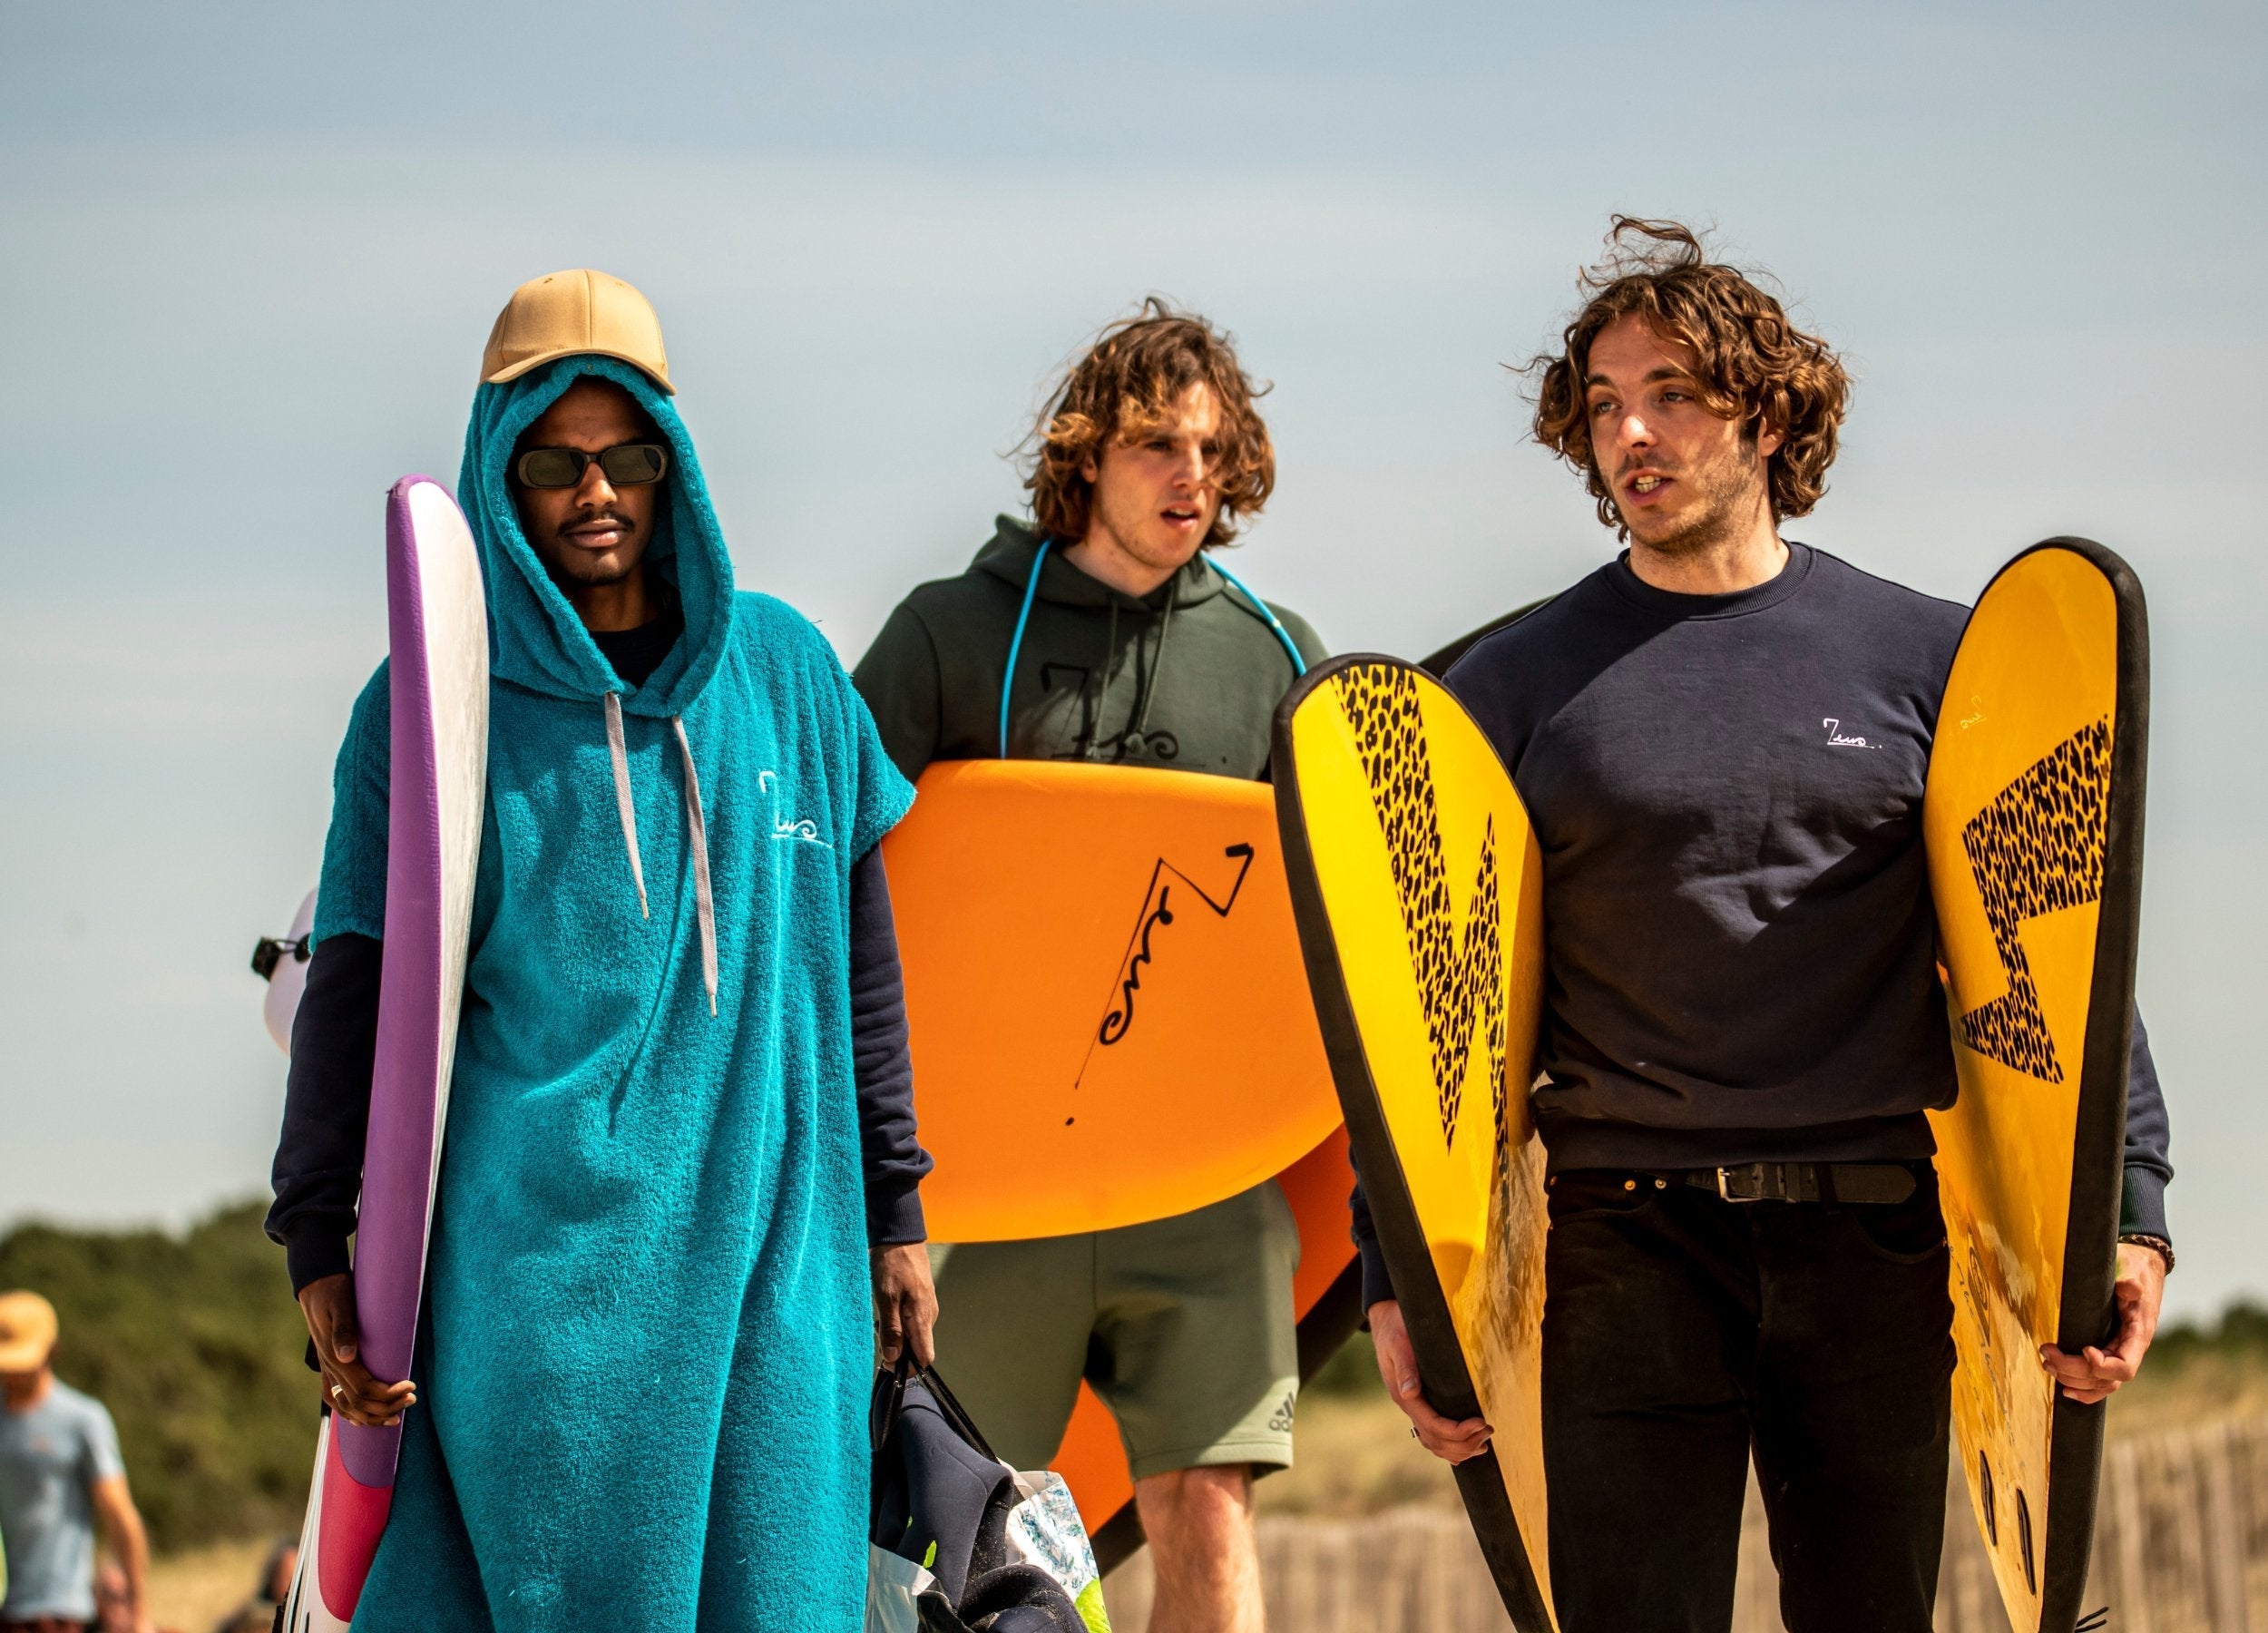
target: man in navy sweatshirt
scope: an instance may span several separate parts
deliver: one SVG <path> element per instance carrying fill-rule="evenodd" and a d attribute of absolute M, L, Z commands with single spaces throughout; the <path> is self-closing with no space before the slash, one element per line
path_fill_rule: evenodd
<path fill-rule="evenodd" d="M 1730 1626 L 1740 1514 L 1752 1452 L 1769 1514 L 1786 1625 L 1796 1633 L 1931 1628 L 1945 1509 L 1952 1344 L 1948 1254 L 1925 1110 L 1950 1104 L 1956 1084 L 1920 828 L 1924 777 L 1945 680 L 1967 613 L 1779 535 L 1823 494 L 1849 386 L 1838 357 L 1681 225 L 1617 219 L 1608 262 L 1585 277 L 1589 300 L 1540 369 L 1535 435 L 1577 469 L 1628 552 L 1527 617 L 1476 643 L 1446 677 L 1510 769 L 1542 846 L 1548 1000 L 1533 1106 L 1550 1174 L 1542 1382 L 1552 1595 L 1565 1633 L 1722 1629 Z M 2163 1215 L 2168 1129 L 2140 1021 L 2135 1024 L 2115 1335 L 2103 1348 L 2041 1355 L 2072 1399 L 2098 1402 L 2133 1375 L 2153 1335 L 2172 1252 Z M 1454 1462 L 1487 1445 L 1487 1423 L 1446 1420 L 1425 1403 L 1404 1326 L 1358 1196 L 1366 1305 L 1383 1375 L 1424 1445 Z M 1746 1205 L 1716 1181 L 1745 1164 L 1786 1164 L 1804 1199 Z M 1822 719 L 1882 751 L 1838 752 Z"/>

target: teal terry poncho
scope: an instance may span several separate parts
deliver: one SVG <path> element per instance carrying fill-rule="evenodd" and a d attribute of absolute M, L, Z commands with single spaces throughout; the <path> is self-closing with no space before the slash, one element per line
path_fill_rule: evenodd
<path fill-rule="evenodd" d="M 777 600 L 733 591 L 731 565 L 687 432 L 670 403 L 631 367 L 580 356 L 478 390 L 459 494 L 479 545 L 493 634 L 488 787 L 470 956 L 428 1268 L 427 1311 L 391 1521 L 355 1620 L 357 1633 L 478 1629 L 855 1629 L 862 1614 L 869 1468 L 864 1413 L 872 1368 L 870 1296 L 849 1037 L 846 934 L 849 867 L 901 817 L 912 799 L 833 650 L 810 623 Z M 675 455 L 648 561 L 679 592 L 686 633 L 643 688 L 625 689 L 523 536 L 504 474 L 517 435 L 582 374 L 621 384 L 655 421 Z M 359 698 L 339 763 L 315 933 L 383 935 L 386 842 L 387 692 L 383 668 Z"/>

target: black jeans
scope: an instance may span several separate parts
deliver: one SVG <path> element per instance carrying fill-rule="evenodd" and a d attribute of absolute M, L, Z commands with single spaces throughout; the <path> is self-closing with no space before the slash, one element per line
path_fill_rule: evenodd
<path fill-rule="evenodd" d="M 1902 1205 L 1739 1204 L 1654 1177 L 1579 1170 L 1556 1177 L 1550 1196 L 1542 1364 L 1543 1441 L 1549 1491 L 1549 1568 L 1562 1633 L 1723 1633 L 1731 1626 L 1741 1513 L 1752 1447 L 1781 1579 L 1782 1616 L 1791 1633 L 1927 1633 L 1931 1622 L 1944 1521 L 1952 1347 L 1948 1248 L 1932 1172 Z"/>

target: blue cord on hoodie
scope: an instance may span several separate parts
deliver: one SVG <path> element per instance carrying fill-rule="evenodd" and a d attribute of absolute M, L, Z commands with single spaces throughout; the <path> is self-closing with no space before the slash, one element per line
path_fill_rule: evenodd
<path fill-rule="evenodd" d="M 1013 675 L 1042 566 L 1053 541 L 1042 540 L 1038 547 L 1012 632 L 1002 684 L 999 715 L 999 756 L 1009 758 L 1010 703 Z M 1294 640 L 1271 608 L 1226 567 L 1207 558 L 1207 564 L 1245 597 L 1287 651 L 1296 677 L 1304 677 L 1308 668 Z"/>

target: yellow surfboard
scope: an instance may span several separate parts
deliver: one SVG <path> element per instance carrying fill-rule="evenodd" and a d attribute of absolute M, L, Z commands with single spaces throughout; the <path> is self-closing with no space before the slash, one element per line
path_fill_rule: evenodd
<path fill-rule="evenodd" d="M 1341 1120 L 1294 930 L 1269 788 L 1264 784 L 1188 772 L 1041 761 L 941 761 L 923 773 L 914 810 L 884 843 L 904 972 L 920 1137 L 936 1166 L 921 1188 L 931 1238 L 949 1243 L 1027 1238 L 1107 1229 L 1178 1215 L 1227 1198 L 1280 1173 L 1321 1144 Z"/>
<path fill-rule="evenodd" d="M 2063 1401 L 2036 1356 L 2048 1342 L 2073 1352 L 2110 1332 L 2139 907 L 2148 673 L 2146 618 L 2139 582 L 2116 554 L 2087 540 L 2057 538 L 2025 552 L 1997 574 L 1972 611 L 1949 680 L 1928 774 L 1923 822 L 1960 1088 L 1953 1109 L 1932 1117 L 1953 1266 L 1956 1437 L 1974 1509 L 2015 1628 L 2069 1630 L 2080 1613 L 2093 1522 L 2104 1410 Z"/>
<path fill-rule="evenodd" d="M 1457 1467 L 1460 1490 L 1509 1613 L 1524 1633 L 1551 1629 L 1540 1384 L 1546 1207 L 1543 1155 L 1527 1112 L 1543 979 L 1540 850 L 1512 782 L 1477 725 L 1429 673 L 1397 659 L 1356 654 L 1318 665 L 1277 709 L 1274 746 L 1276 807 L 1308 980 L 1353 1147 L 1430 1401 L 1453 1419 L 1484 1414 L 1496 1430 L 1492 1451 Z"/>

